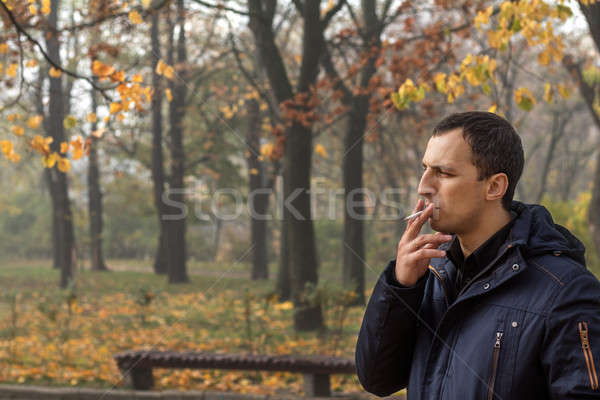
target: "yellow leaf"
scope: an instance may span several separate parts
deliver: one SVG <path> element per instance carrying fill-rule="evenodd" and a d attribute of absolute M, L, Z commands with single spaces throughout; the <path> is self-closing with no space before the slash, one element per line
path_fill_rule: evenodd
<path fill-rule="evenodd" d="M 69 149 L 69 144 L 66 142 L 61 142 L 60 147 L 60 152 L 63 154 L 67 153 Z"/>
<path fill-rule="evenodd" d="M 267 157 L 267 158 L 271 157 L 273 150 L 274 147 L 272 143 L 266 143 L 261 146 L 260 151 L 261 155 Z"/>
<path fill-rule="evenodd" d="M 119 121 L 123 121 L 125 117 L 123 114 L 119 114 L 118 116 L 117 114 L 117 120 Z"/>
<path fill-rule="evenodd" d="M 497 104 L 493 104 L 488 110 L 488 112 L 492 113 L 496 113 L 497 108 Z"/>
<path fill-rule="evenodd" d="M 111 75 L 115 72 L 114 68 L 101 62 L 95 59 L 92 65 L 92 72 L 96 75 L 100 77 L 106 77 Z"/>
<path fill-rule="evenodd" d="M 169 103 L 170 102 L 172 101 L 172 94 L 170 89 L 168 88 L 166 89 L 165 90 L 165 94 Z"/>
<path fill-rule="evenodd" d="M 289 310 L 293 308 L 293 303 L 289 301 L 287 301 L 285 302 L 276 304 L 274 307 L 277 310 Z"/>
<path fill-rule="evenodd" d="M 489 6 L 485 11 L 479 11 L 474 21 L 475 25 L 477 29 L 480 29 L 481 25 L 489 23 L 489 19 L 493 11 L 493 6 Z"/>
<path fill-rule="evenodd" d="M 316 146 L 315 144 L 315 153 L 319 154 L 321 157 L 326 158 L 327 158 L 327 153 L 325 148 L 321 144 L 317 144 Z"/>
<path fill-rule="evenodd" d="M 37 7 L 34 5 L 29 5 L 29 10 L 30 14 L 35 15 L 37 15 Z"/>
<path fill-rule="evenodd" d="M 550 63 L 551 59 L 551 54 L 549 50 L 549 48 L 545 48 L 538 56 L 538 63 L 541 65 L 547 65 Z"/>
<path fill-rule="evenodd" d="M 61 76 L 62 72 L 60 69 L 57 69 L 53 67 L 51 67 L 49 71 L 49 76 L 53 78 L 58 78 Z"/>
<path fill-rule="evenodd" d="M 30 128 L 34 129 L 38 128 L 42 121 L 43 121 L 43 117 L 40 115 L 35 115 L 37 116 L 33 116 L 28 119 L 27 124 Z"/>
<path fill-rule="evenodd" d="M 535 105 L 536 101 L 533 95 L 529 89 L 525 88 L 520 88 L 515 91 L 515 100 L 520 108 L 526 111 L 530 111 Z"/>
<path fill-rule="evenodd" d="M 15 78 L 17 73 L 18 68 L 18 64 L 17 63 L 13 63 L 5 70 L 6 75 L 12 78 Z"/>
<path fill-rule="evenodd" d="M 544 100 L 548 103 L 552 103 L 553 97 L 553 92 L 552 85 L 549 83 L 545 83 L 544 90 Z"/>
<path fill-rule="evenodd" d="M 101 138 L 105 130 L 105 128 L 100 128 L 100 129 L 93 131 L 92 130 L 92 135 L 97 138 Z"/>
<path fill-rule="evenodd" d="M 51 137 L 43 137 L 40 135 L 36 134 L 32 140 L 31 140 L 30 144 L 33 149 L 38 151 L 41 155 L 47 156 L 50 152 L 50 150 L 49 145 L 53 142 L 53 138 Z"/>
<path fill-rule="evenodd" d="M 77 124 L 77 120 L 74 116 L 70 115 L 68 115 L 63 121 L 63 125 L 65 129 L 70 129 L 74 128 Z"/>
<path fill-rule="evenodd" d="M 143 22 L 143 20 L 139 13 L 137 11 L 133 10 L 131 11 L 130 11 L 128 16 L 130 21 L 134 24 L 139 24 Z"/>
<path fill-rule="evenodd" d="M 50 154 L 43 157 L 42 160 L 44 166 L 48 168 L 53 168 L 57 160 L 58 155 L 56 155 L 58 154 L 54 152 Z"/>
<path fill-rule="evenodd" d="M 558 86 L 558 90 L 560 94 L 563 98 L 567 99 L 569 98 L 571 94 L 569 90 L 565 85 L 559 84 Z"/>
<path fill-rule="evenodd" d="M 167 65 L 161 60 L 159 60 L 155 69 L 155 70 L 158 75 L 162 75 L 163 74 L 165 69 Z"/>
<path fill-rule="evenodd" d="M 10 155 L 13 151 L 13 143 L 7 140 L 0 140 L 0 146 L 1 150 L 6 156 Z"/>
<path fill-rule="evenodd" d="M 50 14 L 51 10 L 51 0 L 42 0 L 42 12 L 45 16 L 46 15 Z"/>
<path fill-rule="evenodd" d="M 33 59 L 31 59 L 27 61 L 26 66 L 30 68 L 37 66 L 38 64 L 37 60 Z"/>
<path fill-rule="evenodd" d="M 114 82 L 124 82 L 125 80 L 125 75 L 124 71 L 115 71 L 110 75 L 110 79 Z"/>
<path fill-rule="evenodd" d="M 445 80 L 446 80 L 446 74 L 444 73 L 437 73 L 434 78 L 434 81 L 436 86 L 436 90 L 441 93 L 446 93 L 447 91 Z"/>
<path fill-rule="evenodd" d="M 120 111 L 122 107 L 121 103 L 114 102 L 110 104 L 110 114 L 112 114 L 116 113 Z"/>
<path fill-rule="evenodd" d="M 87 114 L 86 119 L 88 122 L 93 123 L 97 122 L 97 118 L 96 114 L 92 112 Z"/>
<path fill-rule="evenodd" d="M 57 166 L 60 171 L 64 173 L 68 172 L 70 169 L 70 161 L 66 158 L 59 157 Z"/>
<path fill-rule="evenodd" d="M 18 126 L 18 125 L 16 126 L 12 126 L 11 129 L 12 133 L 16 135 L 17 136 L 22 136 L 24 132 L 24 128 L 22 126 Z"/>
<path fill-rule="evenodd" d="M 72 153 L 73 160 L 77 160 L 81 158 L 83 155 L 83 140 L 81 136 L 77 136 L 75 139 L 70 142 L 70 143 L 72 147 L 73 148 Z"/>
<path fill-rule="evenodd" d="M 20 158 L 20 155 L 16 153 L 12 152 L 7 157 L 11 162 L 15 163 L 19 162 Z"/>
<path fill-rule="evenodd" d="M 73 160 L 77 160 L 81 158 L 83 155 L 83 149 L 81 148 L 74 148 L 72 154 Z"/>
<path fill-rule="evenodd" d="M 8 51 L 8 44 L 6 43 L 1 43 L 0 46 L 0 54 L 6 54 Z"/>
<path fill-rule="evenodd" d="M 172 80 L 174 76 L 174 68 L 171 66 L 167 66 L 164 71 L 164 76 L 169 79 Z"/>
<path fill-rule="evenodd" d="M 151 2 L 151 0 L 142 0 L 142 5 L 147 8 L 148 7 L 150 6 Z"/>
<path fill-rule="evenodd" d="M 250 174 L 253 175 L 258 175 L 259 171 L 257 170 L 259 169 L 253 168 L 250 170 Z"/>
<path fill-rule="evenodd" d="M 136 74 L 132 76 L 132 82 L 141 83 L 143 82 L 143 78 L 142 78 L 141 74 Z"/>

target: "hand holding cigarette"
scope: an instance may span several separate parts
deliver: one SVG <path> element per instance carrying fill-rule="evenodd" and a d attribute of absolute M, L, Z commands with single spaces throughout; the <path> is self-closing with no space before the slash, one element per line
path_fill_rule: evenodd
<path fill-rule="evenodd" d="M 451 240 L 453 236 L 440 233 L 419 235 L 420 231 L 427 220 L 434 215 L 434 204 L 430 203 L 426 208 L 422 199 L 419 200 L 412 215 L 407 217 L 408 221 L 407 227 L 403 235 L 398 244 L 395 270 L 396 278 L 401 285 L 408 286 L 413 286 L 426 272 L 431 258 L 438 257 L 445 257 L 446 251 L 437 250 L 437 247 L 443 243 Z"/>

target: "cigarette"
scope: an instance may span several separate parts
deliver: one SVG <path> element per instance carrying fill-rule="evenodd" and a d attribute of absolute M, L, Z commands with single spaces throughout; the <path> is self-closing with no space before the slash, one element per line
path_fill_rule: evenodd
<path fill-rule="evenodd" d="M 406 221 L 413 218 L 418 216 L 422 214 L 425 210 L 424 210 L 417 212 L 408 216 L 403 219 L 405 221 Z"/>

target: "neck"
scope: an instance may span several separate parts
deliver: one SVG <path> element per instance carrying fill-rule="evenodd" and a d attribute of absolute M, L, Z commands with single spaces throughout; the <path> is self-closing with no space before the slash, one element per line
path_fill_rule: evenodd
<path fill-rule="evenodd" d="M 502 207 L 497 209 L 488 213 L 484 213 L 481 215 L 485 215 L 485 220 L 480 222 L 476 229 L 463 234 L 457 234 L 463 255 L 466 258 L 509 222 L 511 219 L 511 214 Z"/>

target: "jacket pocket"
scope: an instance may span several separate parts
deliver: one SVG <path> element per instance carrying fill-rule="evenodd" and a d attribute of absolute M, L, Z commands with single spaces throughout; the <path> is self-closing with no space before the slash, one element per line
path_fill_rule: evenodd
<path fill-rule="evenodd" d="M 588 324 L 584 321 L 580 321 L 578 325 L 579 334 L 585 359 L 590 381 L 590 385 L 592 390 L 597 390 L 599 385 L 598 383 L 598 379 L 593 357 L 590 345 L 588 331 Z"/>
<path fill-rule="evenodd" d="M 500 353 L 502 343 L 503 331 L 497 331 L 495 340 L 493 348 L 493 353 L 491 369 L 490 378 L 489 378 L 487 400 L 493 400 L 494 394 L 494 388 L 496 380 L 496 376 L 498 372 L 498 365 Z"/>

